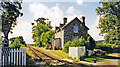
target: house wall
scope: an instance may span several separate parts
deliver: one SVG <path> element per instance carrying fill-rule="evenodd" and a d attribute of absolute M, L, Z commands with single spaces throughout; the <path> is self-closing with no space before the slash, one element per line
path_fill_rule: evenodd
<path fill-rule="evenodd" d="M 75 20 L 73 21 L 70 23 L 69 22 L 69 26 L 68 24 L 64 29 L 64 44 L 69 41 L 72 41 L 73 39 L 78 36 L 79 39 L 82 35 L 86 40 L 88 36 L 88 30 L 84 27 L 86 26 L 84 26 L 77 20 Z M 75 36 L 74 29 L 74 27 L 77 23 L 78 29 L 78 31 L 77 36 Z"/>
<path fill-rule="evenodd" d="M 59 38 L 57 39 L 56 39 L 52 41 L 54 46 L 58 49 L 61 45 L 61 39 Z"/>
<path fill-rule="evenodd" d="M 60 42 L 62 49 L 64 45 L 64 30 L 63 30 L 61 31 L 60 31 L 56 33 L 55 34 L 55 38 L 60 38 L 61 40 L 60 39 L 61 43 Z"/>

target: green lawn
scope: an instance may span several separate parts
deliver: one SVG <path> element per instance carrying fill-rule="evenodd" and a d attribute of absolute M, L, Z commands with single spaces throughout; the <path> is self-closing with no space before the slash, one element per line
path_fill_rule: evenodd
<path fill-rule="evenodd" d="M 109 53 L 108 55 L 120 54 L 120 53 Z"/>
<path fill-rule="evenodd" d="M 69 57 L 69 53 L 64 52 L 61 50 L 48 50 L 51 52 L 61 57 L 62 58 L 68 58 Z"/>
<path fill-rule="evenodd" d="M 97 56 L 93 56 L 87 57 L 83 57 L 80 59 L 81 61 L 92 62 L 96 61 L 103 60 L 105 56 L 101 55 Z"/>

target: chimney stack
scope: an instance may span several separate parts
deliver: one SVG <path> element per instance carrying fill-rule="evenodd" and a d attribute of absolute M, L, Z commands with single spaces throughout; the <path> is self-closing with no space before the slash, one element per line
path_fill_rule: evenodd
<path fill-rule="evenodd" d="M 83 24 L 85 25 L 85 17 L 83 15 L 80 19 Z"/>
<path fill-rule="evenodd" d="M 64 16 L 63 20 L 64 26 L 67 22 L 67 18 L 65 17 Z"/>

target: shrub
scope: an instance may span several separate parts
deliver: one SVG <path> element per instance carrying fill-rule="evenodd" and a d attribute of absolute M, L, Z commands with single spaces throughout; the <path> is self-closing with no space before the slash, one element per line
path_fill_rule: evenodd
<path fill-rule="evenodd" d="M 86 42 L 84 38 L 82 37 L 78 39 L 78 37 L 76 38 L 72 41 L 68 41 L 64 46 L 63 51 L 67 53 L 69 52 L 69 46 L 74 47 L 76 47 L 85 46 Z"/>
<path fill-rule="evenodd" d="M 64 52 L 68 53 L 69 51 L 69 46 L 71 45 L 71 41 L 68 41 L 65 45 L 63 49 Z"/>
<path fill-rule="evenodd" d="M 71 46 L 76 47 L 85 46 L 86 41 L 84 41 L 86 40 L 82 37 L 78 39 L 78 37 L 76 38 L 71 42 Z"/>
<path fill-rule="evenodd" d="M 120 45 L 112 44 L 103 42 L 101 43 L 97 42 L 99 43 L 96 43 L 96 47 L 94 48 L 102 48 L 100 47 L 105 48 L 109 48 L 113 49 L 116 48 L 120 48 Z"/>
<path fill-rule="evenodd" d="M 8 46 L 11 48 L 20 48 L 20 46 L 24 45 L 22 44 L 21 44 L 19 39 L 15 39 L 13 43 Z"/>

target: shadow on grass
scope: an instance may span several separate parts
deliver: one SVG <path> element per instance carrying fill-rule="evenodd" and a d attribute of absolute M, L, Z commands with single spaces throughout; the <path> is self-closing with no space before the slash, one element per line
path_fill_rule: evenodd
<path fill-rule="evenodd" d="M 120 57 L 109 56 L 105 55 L 95 55 L 98 57 L 106 59 L 120 59 Z"/>

